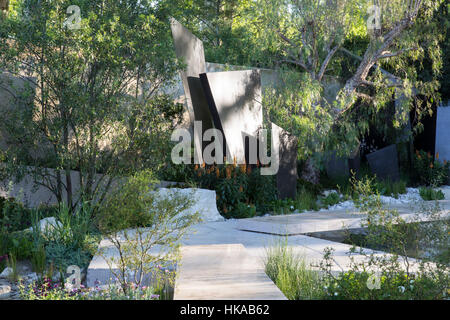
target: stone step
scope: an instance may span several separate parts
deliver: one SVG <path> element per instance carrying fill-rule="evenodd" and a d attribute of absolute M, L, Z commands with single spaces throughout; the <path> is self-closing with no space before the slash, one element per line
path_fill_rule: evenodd
<path fill-rule="evenodd" d="M 287 299 L 266 274 L 257 261 L 250 256 L 245 248 L 242 244 L 219 244 L 217 245 L 204 245 L 186 246 L 182 247 L 182 258 L 177 273 L 174 298 L 176 300 L 284 300 Z"/>

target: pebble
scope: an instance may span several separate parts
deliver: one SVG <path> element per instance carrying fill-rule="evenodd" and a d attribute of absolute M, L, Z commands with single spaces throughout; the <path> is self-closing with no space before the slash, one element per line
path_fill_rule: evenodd
<path fill-rule="evenodd" d="M 0 275 L 0 278 L 7 278 L 13 273 L 13 269 L 9 267 L 8 267 L 4 269 Z"/>
<path fill-rule="evenodd" d="M 5 300 L 10 298 L 12 293 L 12 290 L 10 285 L 0 285 L 0 300 Z"/>

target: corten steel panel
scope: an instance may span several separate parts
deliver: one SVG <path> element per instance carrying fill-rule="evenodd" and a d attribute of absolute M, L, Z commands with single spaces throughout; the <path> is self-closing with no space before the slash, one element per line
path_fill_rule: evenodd
<path fill-rule="evenodd" d="M 258 130 L 262 128 L 263 118 L 261 100 L 261 79 L 259 70 L 248 70 L 244 71 L 232 71 L 209 73 L 205 73 L 200 75 L 201 82 L 205 92 L 211 114 L 216 128 L 222 131 L 224 135 L 224 146 L 226 146 L 226 154 L 229 161 L 236 159 L 237 163 L 241 164 L 245 163 L 245 136 L 250 136 L 257 137 Z"/>
<path fill-rule="evenodd" d="M 279 149 L 279 169 L 277 175 L 277 187 L 280 199 L 290 198 L 295 199 L 296 198 L 297 174 L 297 155 L 298 139 L 280 127 L 273 123 L 272 124 L 272 134 L 274 137 L 273 142 L 279 144 L 274 146 Z"/>
<path fill-rule="evenodd" d="M 201 85 L 200 86 L 199 74 L 206 72 L 206 65 L 205 61 L 203 43 L 188 30 L 184 27 L 176 20 L 171 18 L 171 28 L 174 41 L 175 50 L 177 58 L 186 63 L 186 69 L 180 72 L 186 99 L 186 102 L 189 114 L 191 129 L 195 121 L 202 121 L 202 134 L 208 129 L 212 128 L 212 120 Z M 194 139 L 197 149 L 197 158 L 201 160 L 201 154 L 199 150 L 201 138 L 195 133 Z"/>
<path fill-rule="evenodd" d="M 397 181 L 400 177 L 398 162 L 398 158 L 396 145 L 391 145 L 370 154 L 366 155 L 371 170 L 378 178 L 383 179 L 388 179 L 392 181 Z"/>

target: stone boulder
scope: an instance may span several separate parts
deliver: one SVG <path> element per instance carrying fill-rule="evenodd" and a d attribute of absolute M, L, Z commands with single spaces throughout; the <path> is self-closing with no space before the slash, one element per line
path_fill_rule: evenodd
<path fill-rule="evenodd" d="M 8 267 L 4 269 L 0 275 L 0 278 L 8 278 L 11 274 L 12 276 L 13 270 L 13 269 L 9 267 Z"/>
<path fill-rule="evenodd" d="M 182 196 L 186 196 L 193 200 L 192 206 L 186 210 L 180 213 L 180 215 L 184 215 L 195 214 L 195 212 L 199 212 L 200 217 L 202 221 L 207 222 L 224 221 L 224 218 L 220 214 L 217 209 L 216 202 L 216 192 L 212 190 L 193 188 L 187 188 L 183 189 L 177 188 L 161 188 L 156 191 L 159 197 L 172 197 L 175 195 Z"/>
<path fill-rule="evenodd" d="M 47 217 L 49 218 L 45 218 L 39 221 L 39 226 L 40 232 L 46 234 L 44 233 L 50 232 L 56 227 L 60 227 L 63 225 L 54 217 Z M 31 227 L 25 230 L 29 231 L 32 231 L 32 228 L 34 227 Z"/>
<path fill-rule="evenodd" d="M 11 294 L 11 286 L 7 285 L 0 285 L 0 300 L 5 300 L 9 298 L 10 298 Z"/>

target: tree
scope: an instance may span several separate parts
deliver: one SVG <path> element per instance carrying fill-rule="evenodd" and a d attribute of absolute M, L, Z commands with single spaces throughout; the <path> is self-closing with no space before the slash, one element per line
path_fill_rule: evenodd
<path fill-rule="evenodd" d="M 8 147 L 3 153 L 3 159 L 7 165 L 4 174 L 18 178 L 24 174 L 31 174 L 36 184 L 46 187 L 55 194 L 58 201 L 63 201 L 66 194 L 69 206 L 73 208 L 81 197 L 102 200 L 107 190 L 117 178 L 148 167 L 157 168 L 161 161 L 160 153 L 167 152 L 170 130 L 181 111 L 181 105 L 175 104 L 169 96 L 160 93 L 161 86 L 170 84 L 179 68 L 175 61 L 166 10 L 157 1 L 137 0 L 80 0 L 76 1 L 56 0 L 43 0 L 39 1 L 19 0 L 9 14 L 0 21 L 0 69 L 23 81 L 28 89 L 13 98 L 17 105 L 0 115 L 2 132 L 7 133 Z M 80 186 L 79 194 L 74 194 L 72 170 L 78 170 L 77 182 Z M 78 12 L 81 19 L 77 20 Z"/>
<path fill-rule="evenodd" d="M 329 149 L 337 149 L 346 155 L 354 148 L 361 131 L 369 129 L 367 120 L 396 98 L 403 97 L 392 124 L 398 128 L 405 124 L 413 102 L 420 94 L 428 99 L 419 111 L 425 113 L 430 112 L 433 100 L 438 99 L 437 91 L 439 86 L 438 79 L 442 63 L 439 45 L 440 33 L 436 25 L 431 22 L 431 18 L 442 1 L 401 1 L 309 0 L 260 0 L 257 7 L 261 18 L 261 28 L 265 29 L 267 34 L 277 35 L 279 44 L 278 63 L 305 75 L 296 77 L 295 84 L 290 83 L 291 90 L 279 89 L 276 107 L 272 109 L 272 114 L 288 124 L 289 129 L 298 135 L 302 123 L 314 123 L 312 135 L 317 139 L 311 143 L 321 150 L 326 144 Z M 432 79 L 425 81 L 417 77 L 417 66 L 427 55 L 432 61 Z M 344 85 L 334 96 L 325 98 L 329 85 L 329 76 L 333 77 L 346 76 L 342 80 Z M 361 59 L 343 46 L 351 39 L 364 39 L 358 43 L 364 46 Z M 357 63 L 353 70 L 342 70 L 342 60 L 350 60 Z M 316 150 L 309 149 L 306 153 L 311 156 Z"/>
<path fill-rule="evenodd" d="M 256 23 L 258 17 L 255 13 L 255 5 L 254 0 L 166 0 L 166 4 L 174 17 L 195 34 L 204 44 L 206 61 L 234 65 L 242 65 L 256 67 L 271 67 L 274 50 L 268 38 L 263 36 L 264 31 L 260 29 Z"/>

